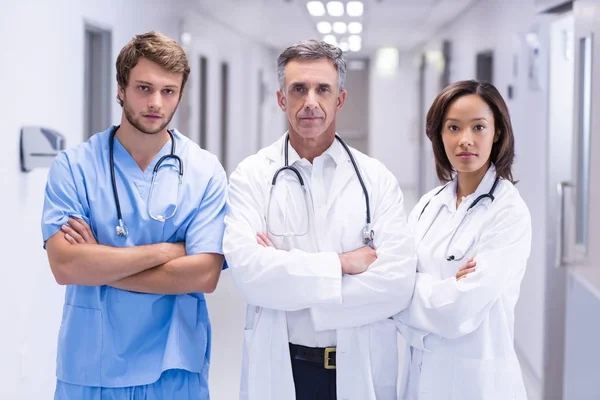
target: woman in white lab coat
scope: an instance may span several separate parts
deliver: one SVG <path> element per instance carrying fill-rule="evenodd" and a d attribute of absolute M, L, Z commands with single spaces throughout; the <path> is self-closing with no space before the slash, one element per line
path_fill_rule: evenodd
<path fill-rule="evenodd" d="M 409 225 L 414 237 L 418 261 L 418 270 L 414 295 L 410 307 L 395 316 L 398 328 L 408 343 L 400 396 L 401 400 L 520 400 L 526 397 L 521 371 L 514 349 L 514 312 L 530 251 L 531 237 L 530 213 L 513 183 L 514 138 L 507 106 L 495 87 L 490 84 L 476 81 L 461 81 L 448 86 L 437 96 L 427 115 L 426 132 L 432 143 L 438 178 L 446 183 L 423 196 L 409 216 Z"/>

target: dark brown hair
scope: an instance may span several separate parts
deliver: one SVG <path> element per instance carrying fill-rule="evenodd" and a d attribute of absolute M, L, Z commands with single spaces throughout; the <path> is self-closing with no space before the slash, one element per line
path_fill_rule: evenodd
<path fill-rule="evenodd" d="M 435 160 L 437 177 L 443 182 L 449 182 L 452 178 L 453 168 L 446 154 L 442 138 L 443 125 L 449 108 L 456 99 L 467 95 L 477 95 L 489 106 L 493 114 L 495 129 L 499 139 L 493 144 L 489 160 L 495 164 L 497 175 L 513 183 L 512 168 L 514 157 L 514 139 L 512 126 L 507 105 L 498 90 L 490 83 L 472 80 L 454 82 L 442 90 L 435 99 L 427 114 L 426 121 L 426 134 L 431 141 Z"/>
<path fill-rule="evenodd" d="M 186 54 L 184 50 L 175 40 L 155 31 L 152 31 L 147 33 L 134 36 L 123 48 L 117 58 L 116 65 L 116 76 L 118 85 L 125 90 L 127 86 L 130 71 L 137 65 L 140 58 L 143 57 L 159 65 L 170 72 L 183 74 L 180 96 L 181 96 L 190 72 L 190 68 Z M 117 93 L 117 102 L 123 107 L 123 102 Z"/>

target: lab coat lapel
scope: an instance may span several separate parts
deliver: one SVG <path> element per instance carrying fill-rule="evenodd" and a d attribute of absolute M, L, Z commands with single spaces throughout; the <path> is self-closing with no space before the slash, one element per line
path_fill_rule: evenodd
<path fill-rule="evenodd" d="M 420 243 L 424 237 L 434 221 L 438 214 L 440 210 L 441 205 L 436 197 L 432 198 L 432 199 L 427 207 L 416 224 L 415 234 L 415 248 L 418 247 Z"/>

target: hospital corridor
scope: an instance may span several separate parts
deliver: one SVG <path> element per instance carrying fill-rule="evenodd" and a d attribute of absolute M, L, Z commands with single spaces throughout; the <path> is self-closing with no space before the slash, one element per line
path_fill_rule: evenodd
<path fill-rule="evenodd" d="M 600 0 L 0 0 L 0 109 L 3 115 L 0 203 L 5 216 L 0 235 L 3 263 L 0 296 L 0 400 L 90 399 L 344 400 L 600 400 L 600 260 L 600 175 Z M 332 389 L 328 398 L 307 394 L 321 384 Z M 187 273 L 179 275 L 151 275 L 170 265 Z M 330 134 L 326 147 L 309 147 L 323 137 Z M 300 370 L 316 359 L 319 371 Z M 128 255 L 110 250 L 132 246 Z"/>

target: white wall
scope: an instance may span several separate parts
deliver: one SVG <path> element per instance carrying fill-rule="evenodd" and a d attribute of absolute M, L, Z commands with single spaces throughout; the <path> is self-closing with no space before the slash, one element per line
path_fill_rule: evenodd
<path fill-rule="evenodd" d="M 414 131 L 419 125 L 412 120 L 418 114 L 418 98 L 417 94 L 418 64 L 410 61 L 418 58 L 423 51 L 430 54 L 426 78 L 426 112 L 432 101 L 431 90 L 439 84 L 439 75 L 436 71 L 442 40 L 452 40 L 451 81 L 475 78 L 476 52 L 494 49 L 494 82 L 507 101 L 510 109 L 516 140 L 516 153 L 515 178 L 520 181 L 517 187 L 530 209 L 533 227 L 532 252 L 522 287 L 522 293 L 517 308 L 515 327 L 516 345 L 523 359 L 524 366 L 537 382 L 541 378 L 543 369 L 543 323 L 546 260 L 545 255 L 545 216 L 546 168 L 547 94 L 545 85 L 539 90 L 533 90 L 528 87 L 527 72 L 527 50 L 524 35 L 533 28 L 536 20 L 534 0 L 481 0 L 414 53 L 401 56 L 408 68 L 401 65 L 393 76 L 384 78 L 374 75 L 372 79 L 371 131 L 373 155 L 387 161 L 401 182 L 410 180 L 405 171 L 412 171 L 414 164 L 402 149 L 406 146 L 412 149 Z M 515 97 L 508 101 L 507 88 L 510 83 L 515 86 Z M 545 65 L 541 65 L 540 80 L 543 86 L 547 78 Z M 514 56 L 517 60 L 517 73 L 513 77 L 513 66 Z"/>
<path fill-rule="evenodd" d="M 370 155 L 384 163 L 397 178 L 405 198 L 406 213 L 408 214 L 419 198 L 417 193 L 418 157 L 417 153 L 418 147 L 418 94 L 417 90 L 418 70 L 411 57 L 404 55 L 394 55 L 394 51 L 383 50 L 372 57 L 370 66 L 369 138 L 369 145 Z"/>
<path fill-rule="evenodd" d="M 4 95 L 0 97 L 0 108 L 3 112 L 3 148 L 9 150 L 0 159 L 0 173 L 3 191 L 0 204 L 6 212 L 3 221 L 5 229 L 0 230 L 4 277 L 0 291 L 0 316 L 3 328 L 0 332 L 0 399 L 30 400 L 52 398 L 55 382 L 56 343 L 62 312 L 64 288 L 56 284 L 51 274 L 42 244 L 40 225 L 44 186 L 48 169 L 39 169 L 26 174 L 19 169 L 19 136 L 21 126 L 29 124 L 41 125 L 58 130 L 66 136 L 69 148 L 83 141 L 84 21 L 112 30 L 112 67 L 120 49 L 133 35 L 155 29 L 178 40 L 183 27 L 183 4 L 156 0 L 111 0 L 82 2 L 70 0 L 32 0 L 17 2 L 1 0 L 0 35 L 5 38 L 0 65 L 0 82 Z M 198 50 L 206 51 L 210 58 L 209 150 L 218 154 L 219 87 L 217 58 L 230 60 L 230 138 L 230 170 L 247 154 L 255 151 L 257 97 L 254 71 L 260 66 L 264 69 L 265 80 L 275 81 L 275 57 L 269 50 L 228 33 L 226 29 L 199 18 L 194 21 L 195 38 L 190 54 L 192 73 L 189 85 L 192 121 L 181 126 L 193 126 L 192 137 L 198 139 L 197 86 Z M 238 386 L 243 316 L 243 307 L 225 272 L 219 289 L 208 300 L 213 322 L 213 360 L 217 360 L 211 375 L 211 388 L 216 399 L 233 398 Z M 264 106 L 265 144 L 282 133 L 283 124 L 271 101 Z M 120 121 L 121 107 L 113 101 L 112 110 L 113 124 Z M 269 94 L 273 100 L 276 87 L 271 84 Z M 173 125 L 186 113 L 180 109 Z M 231 341 L 222 340 L 229 332 L 233 335 Z M 111 100 L 116 94 L 116 81 L 112 89 Z"/>

